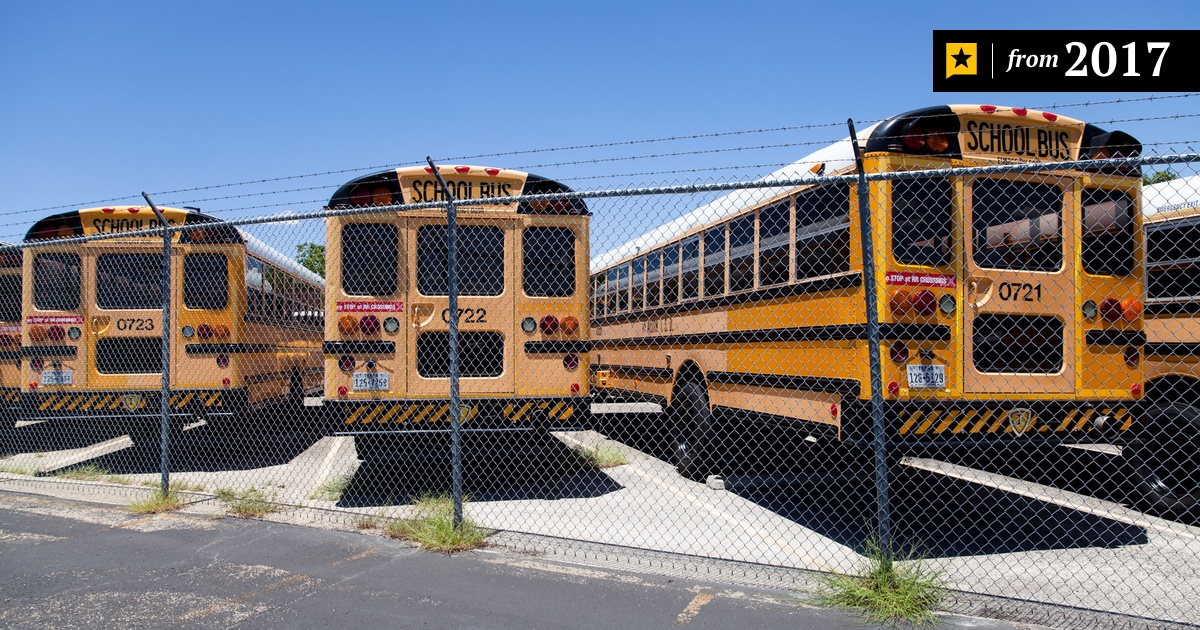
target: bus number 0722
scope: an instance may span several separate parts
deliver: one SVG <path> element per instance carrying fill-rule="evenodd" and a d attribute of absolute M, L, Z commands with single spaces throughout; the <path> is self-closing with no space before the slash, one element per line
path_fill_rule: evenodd
<path fill-rule="evenodd" d="M 1011 301 L 1040 302 L 1042 298 L 1042 288 L 1040 284 L 1001 282 L 998 288 L 998 296 L 1001 301 Z"/>
<path fill-rule="evenodd" d="M 487 311 L 483 308 L 459 308 L 458 313 L 459 321 L 465 323 L 487 323 Z M 450 319 L 450 309 L 443 309 L 441 316 L 444 322 L 449 323 Z"/>

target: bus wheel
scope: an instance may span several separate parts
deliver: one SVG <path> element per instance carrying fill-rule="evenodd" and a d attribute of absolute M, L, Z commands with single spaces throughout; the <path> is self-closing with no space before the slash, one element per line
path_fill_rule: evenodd
<path fill-rule="evenodd" d="M 1171 517 L 1200 515 L 1200 477 L 1195 473 L 1200 461 L 1200 409 L 1184 403 L 1168 403 L 1151 406 L 1147 409 L 1144 422 L 1135 426 L 1132 437 L 1124 447 L 1123 452 L 1135 485 L 1138 499 L 1148 511 Z"/>
<path fill-rule="evenodd" d="M 705 479 L 710 464 L 713 430 L 713 420 L 704 387 L 701 383 L 692 382 L 682 385 L 669 410 L 670 428 L 672 432 L 673 462 L 679 474 L 689 479 L 700 481 Z"/>

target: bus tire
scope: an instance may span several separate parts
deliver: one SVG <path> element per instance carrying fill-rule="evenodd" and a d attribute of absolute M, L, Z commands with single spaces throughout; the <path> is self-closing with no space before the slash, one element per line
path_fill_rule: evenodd
<path fill-rule="evenodd" d="M 675 399 L 670 407 L 670 426 L 672 438 L 672 461 L 680 475 L 691 480 L 701 481 L 706 478 L 710 464 L 713 432 L 713 419 L 703 384 L 696 382 L 688 382 L 681 386 Z"/>
<path fill-rule="evenodd" d="M 1172 402 L 1147 407 L 1143 422 L 1135 424 L 1132 436 L 1124 446 L 1123 452 L 1135 489 L 1137 500 L 1146 511 L 1169 517 L 1200 516 L 1200 474 L 1196 473 L 1200 461 L 1200 409 L 1184 403 Z"/>

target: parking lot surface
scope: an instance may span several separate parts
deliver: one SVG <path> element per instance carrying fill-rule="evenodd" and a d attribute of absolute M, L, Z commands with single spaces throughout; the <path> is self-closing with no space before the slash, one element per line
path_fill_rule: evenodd
<path fill-rule="evenodd" d="M 553 628 L 873 628 L 846 613 L 807 606 L 793 594 L 575 566 L 488 550 L 450 556 L 429 553 L 383 538 L 258 521 L 183 514 L 138 517 L 118 508 L 0 492 L 0 624 L 9 627 L 318 627 Z M 1015 628 L 1003 623 L 951 616 L 946 619 L 952 627 Z"/>

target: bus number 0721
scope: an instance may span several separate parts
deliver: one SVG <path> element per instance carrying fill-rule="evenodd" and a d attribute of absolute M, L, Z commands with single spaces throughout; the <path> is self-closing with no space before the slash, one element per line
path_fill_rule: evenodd
<path fill-rule="evenodd" d="M 1040 284 L 1001 282 L 998 288 L 998 296 L 1001 301 L 1011 301 L 1040 302 L 1042 297 L 1042 288 Z"/>
<path fill-rule="evenodd" d="M 459 308 L 458 313 L 459 321 L 465 323 L 487 323 L 487 311 L 483 308 L 467 308 L 463 309 Z M 450 309 L 443 309 L 441 316 L 444 322 L 449 323 L 450 319 Z"/>

